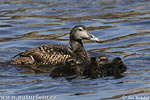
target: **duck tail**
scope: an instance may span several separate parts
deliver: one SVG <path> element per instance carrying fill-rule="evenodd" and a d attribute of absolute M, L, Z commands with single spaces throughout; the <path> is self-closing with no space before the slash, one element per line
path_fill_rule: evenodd
<path fill-rule="evenodd" d="M 22 52 L 14 56 L 10 59 L 10 61 L 14 61 L 12 60 L 14 59 L 18 56 L 21 56 Z"/>

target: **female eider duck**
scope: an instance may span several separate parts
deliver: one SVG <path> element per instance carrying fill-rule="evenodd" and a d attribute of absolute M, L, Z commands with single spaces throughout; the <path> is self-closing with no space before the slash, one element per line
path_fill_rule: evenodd
<path fill-rule="evenodd" d="M 89 33 L 85 26 L 81 25 L 76 25 L 78 26 L 73 27 L 70 33 L 70 44 L 71 48 L 68 47 L 63 45 L 57 44 L 42 45 L 39 47 L 33 48 L 19 54 L 13 57 L 13 58 L 17 58 L 11 62 L 11 64 L 20 65 L 28 65 L 26 66 L 33 65 L 37 66 L 48 65 L 64 65 L 70 61 L 74 61 L 78 63 L 86 63 L 90 62 L 90 60 L 86 51 L 84 48 L 82 41 L 82 40 L 86 39 L 96 41 L 98 41 L 98 38 Z"/>

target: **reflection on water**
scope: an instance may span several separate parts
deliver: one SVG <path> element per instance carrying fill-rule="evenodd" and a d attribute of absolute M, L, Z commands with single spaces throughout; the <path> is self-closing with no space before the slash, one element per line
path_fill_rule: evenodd
<path fill-rule="evenodd" d="M 99 99 L 120 99 L 124 96 L 148 96 L 150 93 L 150 82 L 149 78 L 150 74 L 150 61 L 150 28 L 150 0 L 85 0 L 71 0 L 69 1 L 61 0 L 1 0 L 0 2 L 0 53 L 0 77 L 1 81 L 0 86 L 0 95 L 34 95 L 38 94 L 48 96 L 57 96 L 57 100 L 69 100 L 92 99 L 90 100 Z M 122 57 L 125 63 L 128 67 L 127 71 L 122 78 L 118 79 L 114 79 L 113 77 L 109 77 L 96 79 L 86 79 L 82 78 L 76 79 L 69 81 L 64 78 L 52 79 L 49 75 L 45 74 L 23 73 L 29 70 L 25 68 L 20 68 L 9 65 L 5 62 L 9 61 L 11 57 L 18 53 L 26 50 L 33 47 L 36 47 L 43 44 L 49 44 L 54 43 L 63 44 L 69 46 L 68 42 L 69 34 L 70 29 L 74 26 L 80 24 L 87 26 L 91 33 L 98 37 L 101 40 L 97 43 L 93 43 L 90 41 L 84 41 L 86 49 L 90 52 L 91 55 L 100 55 L 101 53 L 105 53 L 114 57 L 117 56 Z"/>

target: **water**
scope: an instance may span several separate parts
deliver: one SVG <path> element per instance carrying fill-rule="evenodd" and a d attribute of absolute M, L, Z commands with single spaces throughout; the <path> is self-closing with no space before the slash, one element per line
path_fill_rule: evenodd
<path fill-rule="evenodd" d="M 150 0 L 81 0 L 68 0 L 70 1 L 62 0 L 0 0 L 0 53 L 0 96 L 34 96 L 38 95 L 51 96 L 56 96 L 56 100 L 103 100 L 112 99 L 116 100 L 125 99 L 135 99 L 135 97 L 145 96 L 150 98 L 150 52 Z M 85 48 L 93 55 L 99 55 L 102 53 L 106 53 L 114 57 L 118 56 L 122 58 L 128 69 L 124 74 L 124 77 L 117 79 L 112 78 L 114 77 L 109 77 L 94 79 L 86 79 L 80 78 L 72 80 L 68 80 L 64 78 L 53 79 L 47 74 L 41 73 L 37 74 L 28 72 L 29 69 L 8 65 L 6 62 L 10 60 L 10 58 L 19 53 L 28 49 L 39 46 L 43 44 L 49 44 L 54 43 L 63 44 L 69 46 L 68 42 L 69 34 L 70 29 L 74 26 L 80 24 L 84 25 L 96 36 L 100 39 L 100 43 L 85 42 Z"/>

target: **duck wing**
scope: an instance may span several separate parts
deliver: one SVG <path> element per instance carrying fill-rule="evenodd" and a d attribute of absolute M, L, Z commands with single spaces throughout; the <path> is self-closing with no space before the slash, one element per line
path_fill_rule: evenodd
<path fill-rule="evenodd" d="M 39 47 L 30 49 L 15 56 L 12 58 L 16 58 L 13 62 L 12 60 L 12 64 L 27 65 L 32 64 L 47 65 L 54 65 L 65 64 L 66 60 L 71 57 L 73 58 L 74 57 L 72 51 L 69 47 L 63 45 L 55 44 L 50 44 L 48 45 L 42 45 Z"/>

